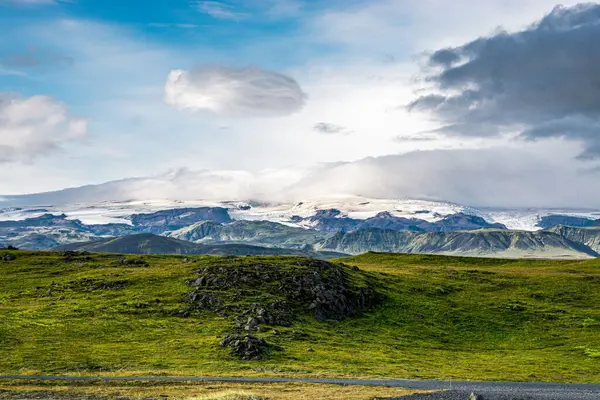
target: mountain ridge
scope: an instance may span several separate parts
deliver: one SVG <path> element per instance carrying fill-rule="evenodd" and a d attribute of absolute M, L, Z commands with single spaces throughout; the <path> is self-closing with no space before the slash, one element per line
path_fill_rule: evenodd
<path fill-rule="evenodd" d="M 521 231 L 489 230 L 446 232 L 417 232 L 376 229 L 367 229 L 348 232 L 339 232 L 325 241 L 319 248 L 334 251 L 340 251 L 352 254 L 359 254 L 370 251 L 398 253 L 412 253 L 481 256 L 508 258 L 521 257 L 544 258 L 586 258 L 599 257 L 598 253 L 585 244 L 573 241 L 552 232 L 544 231 L 535 232 Z"/>
<path fill-rule="evenodd" d="M 256 255 L 292 255 L 307 256 L 315 258 L 335 258 L 348 255 L 344 253 L 329 251 L 318 252 L 314 251 L 304 251 L 292 249 L 258 246 L 234 243 L 206 245 L 148 233 L 142 233 L 133 235 L 75 243 L 54 247 L 51 251 L 83 251 L 103 253 L 144 254 L 189 255 L 218 255 L 223 256 Z"/>
<path fill-rule="evenodd" d="M 194 245 L 232 246 L 229 251 L 235 253 L 243 246 L 257 246 L 278 254 L 276 249 L 285 249 L 287 253 L 311 254 L 319 250 L 356 254 L 369 251 L 468 255 L 498 257 L 577 258 L 597 257 L 600 252 L 600 240 L 597 227 L 570 227 L 554 226 L 544 230 L 532 231 L 508 229 L 506 225 L 490 221 L 479 215 L 460 212 L 444 215 L 420 207 L 423 203 L 411 203 L 410 218 L 405 217 L 407 210 L 381 211 L 372 216 L 372 211 L 382 204 L 353 203 L 346 212 L 335 208 L 312 209 L 313 205 L 299 203 L 285 214 L 263 214 L 266 210 L 256 208 L 272 206 L 256 203 L 231 202 L 225 205 L 194 207 L 183 204 L 179 207 L 130 213 L 128 208 L 117 208 L 109 211 L 117 222 L 102 224 L 88 224 L 65 213 L 52 213 L 51 206 L 28 209 L 12 208 L 5 213 L 20 213 L 24 218 L 0 222 L 0 245 L 36 250 L 50 249 L 73 243 L 82 248 L 88 243 L 114 239 L 148 233 L 186 241 L 182 243 L 163 241 L 152 246 L 154 253 L 162 251 L 173 254 L 202 251 Z M 539 220 L 546 224 L 553 221 L 571 223 L 578 226 L 593 223 L 593 219 L 556 214 Z M 145 252 L 144 246 L 138 244 L 132 252 Z M 253 254 L 259 250 L 250 247 L 243 251 Z M 81 208 L 80 215 L 97 209 Z M 225 251 L 220 246 L 214 251 Z M 110 249 L 108 241 L 103 247 Z"/>

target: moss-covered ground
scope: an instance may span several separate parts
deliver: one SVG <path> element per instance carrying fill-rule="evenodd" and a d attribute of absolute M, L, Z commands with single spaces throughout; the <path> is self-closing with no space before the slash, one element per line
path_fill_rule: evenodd
<path fill-rule="evenodd" d="M 118 255 L 96 254 L 72 257 L 49 252 L 1 251 L 15 255 L 15 261 L 0 261 L 0 373 L 7 374 L 198 375 L 256 376 L 285 375 L 289 376 L 419 378 L 488 380 L 600 382 L 600 260 L 575 261 L 507 260 L 371 253 L 337 261 L 359 267 L 361 271 L 348 270 L 353 280 L 369 280 L 388 298 L 382 305 L 359 316 L 340 321 L 318 321 L 308 313 L 299 316 L 292 326 L 281 329 L 291 334 L 274 334 L 270 329 L 255 334 L 282 348 L 260 361 L 241 361 L 219 346 L 220 339 L 231 327 L 231 317 L 207 310 L 184 318 L 176 314 L 186 307 L 185 296 L 190 290 L 187 280 L 195 278 L 197 270 L 225 262 L 249 265 L 256 263 L 293 268 L 296 257 L 250 257 L 238 258 L 158 256 L 125 257 L 129 259 L 143 259 L 147 264 L 123 264 Z"/>

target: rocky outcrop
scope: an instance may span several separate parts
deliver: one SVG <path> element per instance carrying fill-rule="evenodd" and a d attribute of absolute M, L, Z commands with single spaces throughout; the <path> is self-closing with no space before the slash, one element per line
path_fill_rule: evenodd
<path fill-rule="evenodd" d="M 386 298 L 375 290 L 369 276 L 360 271 L 341 265 L 318 260 L 299 258 L 291 259 L 287 265 L 283 260 L 275 264 L 261 261 L 236 258 L 231 260 L 223 260 L 220 266 L 203 268 L 197 271 L 197 277 L 186 281 L 192 289 L 187 295 L 188 309 L 184 311 L 187 316 L 208 311 L 230 316 L 232 335 L 239 335 L 244 332 L 265 332 L 267 328 L 291 326 L 301 315 L 311 315 L 318 320 L 341 320 L 355 316 L 382 303 Z M 236 342 L 240 341 L 239 336 L 233 336 Z M 236 354 L 246 354 L 235 350 Z"/>
<path fill-rule="evenodd" d="M 16 260 L 16 256 L 14 254 L 8 253 L 6 253 L 1 256 L 0 257 L 1 260 L 4 261 L 12 261 Z"/>
<path fill-rule="evenodd" d="M 232 335 L 228 335 L 221 341 L 220 346 L 230 349 L 230 354 L 244 360 L 261 360 L 265 354 L 269 353 L 274 347 L 266 342 L 265 339 L 259 338 L 249 334 L 245 335 L 234 334 Z"/>

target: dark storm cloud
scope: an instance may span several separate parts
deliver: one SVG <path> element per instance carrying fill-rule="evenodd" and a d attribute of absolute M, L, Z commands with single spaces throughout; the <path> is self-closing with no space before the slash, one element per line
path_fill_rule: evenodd
<path fill-rule="evenodd" d="M 446 125 L 439 131 L 449 134 L 472 136 L 491 136 L 506 132 L 520 132 L 522 137 L 529 139 L 560 137 L 582 141 L 586 144 L 585 158 L 600 157 L 600 4 L 580 4 L 569 8 L 558 6 L 540 21 L 517 33 L 501 32 L 489 37 L 483 37 L 461 46 L 437 50 L 429 56 L 427 71 L 436 71 L 425 76 L 425 80 L 435 86 L 435 92 L 418 98 L 408 106 L 409 110 L 430 112 Z"/>

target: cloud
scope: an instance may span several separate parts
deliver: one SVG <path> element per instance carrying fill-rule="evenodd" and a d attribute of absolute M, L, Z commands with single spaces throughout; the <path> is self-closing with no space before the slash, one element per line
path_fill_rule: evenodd
<path fill-rule="evenodd" d="M 271 19 L 277 19 L 293 17 L 300 13 L 303 7 L 303 1 L 299 0 L 248 0 L 238 3 L 222 1 L 201 1 L 195 0 L 191 2 L 199 11 L 216 19 L 236 21 L 240 21 L 248 18 L 265 17 Z"/>
<path fill-rule="evenodd" d="M 198 25 L 194 24 L 182 23 L 163 23 L 156 22 L 152 23 L 149 23 L 148 26 L 155 28 L 172 28 L 189 29 L 193 29 L 198 28 Z"/>
<path fill-rule="evenodd" d="M 308 174 L 301 180 L 290 186 L 284 193 L 291 199 L 299 200 L 303 198 L 336 194 L 346 194 L 378 198 L 414 198 L 449 201 L 474 206 L 519 207 L 587 207 L 594 208 L 600 203 L 600 194 L 596 189 L 600 173 L 585 173 L 575 164 L 569 161 L 579 148 L 558 141 L 545 143 L 540 150 L 539 144 L 532 144 L 521 149 L 506 147 L 481 149 L 417 151 L 405 154 L 368 158 L 353 162 L 326 164 Z"/>
<path fill-rule="evenodd" d="M 377 198 L 412 198 L 449 201 L 472 206 L 505 207 L 566 207 L 571 208 L 582 207 L 595 208 L 600 201 L 597 183 L 600 173 L 591 165 L 584 170 L 570 161 L 580 148 L 576 145 L 558 140 L 527 144 L 520 148 L 502 147 L 483 149 L 418 151 L 399 155 L 367 158 L 352 162 L 326 163 L 303 167 L 263 170 L 255 172 L 240 170 L 199 170 L 181 169 L 157 176 L 112 182 L 106 184 L 11 200 L 12 204 L 31 204 L 87 202 L 108 200 L 155 199 L 203 200 L 212 201 L 237 200 L 256 200 L 268 202 L 296 202 L 316 198 L 341 195 Z"/>
<path fill-rule="evenodd" d="M 306 97 L 299 85 L 294 79 L 276 72 L 255 68 L 202 67 L 191 71 L 179 70 L 173 70 L 169 73 L 165 87 L 165 99 L 166 103 L 176 108 L 191 111 L 209 111 L 219 115 L 228 116 L 254 116 L 265 117 L 284 116 L 300 111 L 304 105 Z"/>
<path fill-rule="evenodd" d="M 313 130 L 319 133 L 327 135 L 347 135 L 351 133 L 348 129 L 342 126 L 330 123 L 321 122 L 316 124 L 313 128 Z"/>
<path fill-rule="evenodd" d="M 249 14 L 240 11 L 235 7 L 231 5 L 221 1 L 197 1 L 196 4 L 198 9 L 202 12 L 209 15 L 214 18 L 218 19 L 239 21 L 240 20 L 248 17 Z"/>
<path fill-rule="evenodd" d="M 400 142 L 430 142 L 435 141 L 440 139 L 440 137 L 435 135 L 424 133 L 426 134 L 410 135 L 399 135 L 394 138 L 395 141 Z"/>
<path fill-rule="evenodd" d="M 9 68 L 31 68 L 48 66 L 68 67 L 74 65 L 74 58 L 53 52 L 36 49 L 31 49 L 27 51 L 19 53 L 11 54 L 0 59 L 0 65 Z"/>
<path fill-rule="evenodd" d="M 429 56 L 424 78 L 426 82 L 433 84 L 433 92 L 419 97 L 408 106 L 409 110 L 429 112 L 445 125 L 439 131 L 447 134 L 469 136 L 491 136 L 511 133 L 530 140 L 553 137 L 562 137 L 583 142 L 586 146 L 581 158 L 600 157 L 600 46 L 596 43 L 600 33 L 600 4 L 581 4 L 569 8 L 558 6 L 538 22 L 521 31 L 514 33 L 503 31 L 488 37 L 482 37 L 461 46 L 439 49 Z"/>
<path fill-rule="evenodd" d="M 23 98 L 5 93 L 0 93 L 0 162 L 11 162 L 18 161 L 29 162 L 35 158 L 50 153 L 59 149 L 63 143 L 79 139 L 85 136 L 87 128 L 86 120 L 69 115 L 66 106 L 49 97 L 43 96 L 35 96 Z"/>

